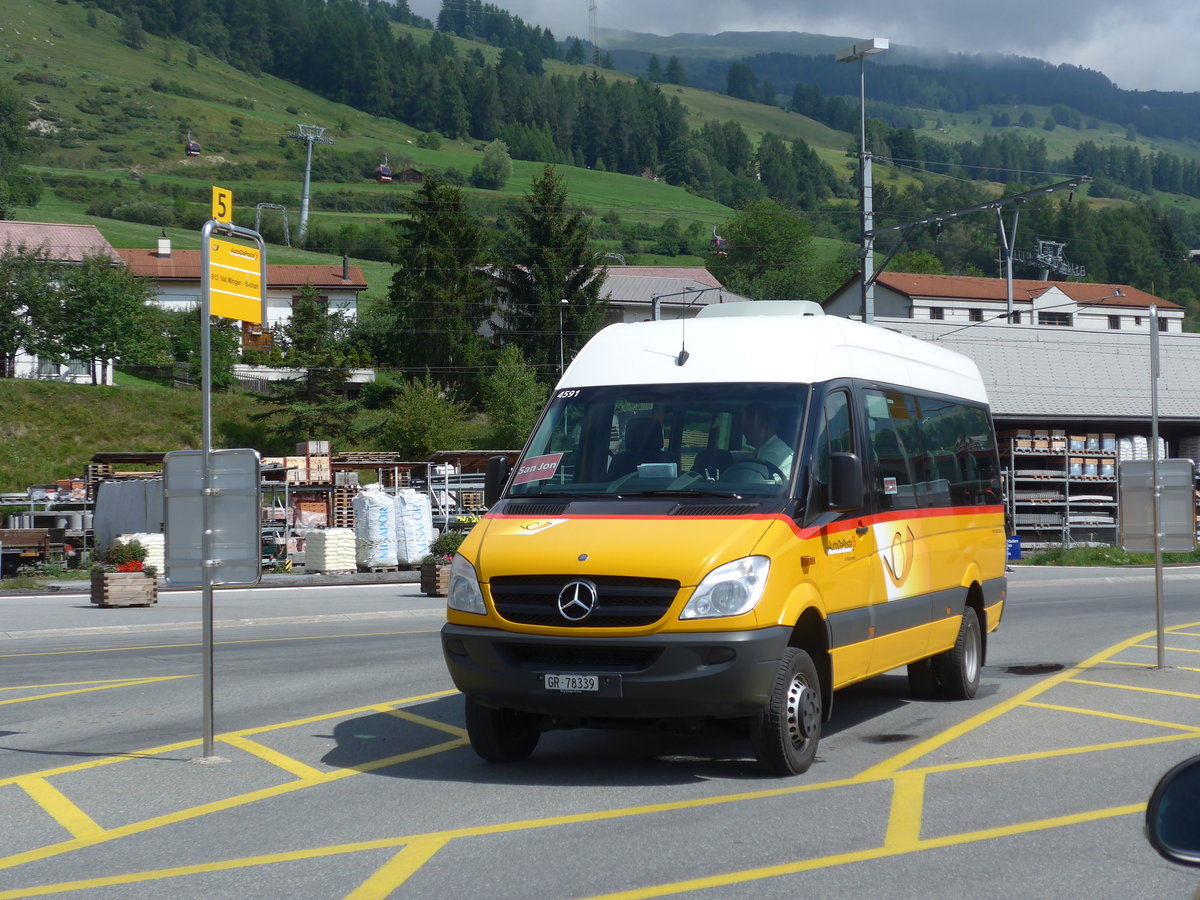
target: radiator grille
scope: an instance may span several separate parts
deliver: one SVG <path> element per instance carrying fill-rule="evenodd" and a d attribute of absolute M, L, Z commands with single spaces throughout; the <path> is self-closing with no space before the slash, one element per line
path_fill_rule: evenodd
<path fill-rule="evenodd" d="M 581 621 L 572 621 L 561 614 L 558 605 L 559 592 L 576 576 L 553 575 L 549 576 L 518 576 L 493 578 L 490 585 L 492 599 L 499 615 L 510 622 L 541 626 L 603 628 L 640 627 L 654 623 L 663 617 L 678 593 L 680 586 L 678 580 L 601 576 L 588 578 L 596 587 L 597 601 L 593 612 Z"/>

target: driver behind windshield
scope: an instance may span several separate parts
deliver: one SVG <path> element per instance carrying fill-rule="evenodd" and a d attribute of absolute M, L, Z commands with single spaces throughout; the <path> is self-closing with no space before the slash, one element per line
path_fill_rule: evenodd
<path fill-rule="evenodd" d="M 763 403 L 752 403 L 743 414 L 742 431 L 745 442 L 754 448 L 754 459 L 764 460 L 780 470 L 785 477 L 789 476 L 793 457 L 793 449 L 790 443 L 780 436 L 781 426 L 778 416 Z"/>

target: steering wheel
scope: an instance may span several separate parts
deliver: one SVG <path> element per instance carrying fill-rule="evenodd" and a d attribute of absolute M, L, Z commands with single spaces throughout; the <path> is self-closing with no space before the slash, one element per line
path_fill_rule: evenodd
<path fill-rule="evenodd" d="M 768 460 L 759 458 L 751 458 L 738 461 L 727 467 L 722 473 L 722 480 L 740 467 L 761 466 L 773 482 L 777 478 L 779 483 L 786 483 L 787 477 L 781 468 Z"/>

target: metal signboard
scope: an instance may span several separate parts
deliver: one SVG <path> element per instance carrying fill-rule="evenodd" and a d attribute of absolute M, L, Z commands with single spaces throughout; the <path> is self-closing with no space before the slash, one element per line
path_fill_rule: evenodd
<path fill-rule="evenodd" d="M 209 277 L 212 314 L 228 318 L 262 324 L 263 294 L 262 263 L 260 248 L 236 243 L 225 237 L 209 237 Z"/>
<path fill-rule="evenodd" d="M 1191 459 L 1158 460 L 1158 525 L 1156 529 L 1154 510 L 1154 463 L 1150 460 L 1124 461 L 1119 468 L 1120 545 L 1130 552 L 1155 552 L 1157 539 L 1161 552 L 1188 552 L 1196 547 L 1196 507 L 1194 489 L 1194 465 Z"/>
<path fill-rule="evenodd" d="M 261 578 L 261 490 L 259 453 L 252 449 L 212 450 L 208 455 L 208 490 L 205 494 L 204 451 L 177 451 L 166 453 L 164 461 L 165 535 L 165 580 L 171 585 L 200 586 L 205 583 L 205 568 L 209 573 L 209 583 L 215 585 L 255 585 Z M 206 552 L 204 534 L 206 517 L 211 534 Z"/>

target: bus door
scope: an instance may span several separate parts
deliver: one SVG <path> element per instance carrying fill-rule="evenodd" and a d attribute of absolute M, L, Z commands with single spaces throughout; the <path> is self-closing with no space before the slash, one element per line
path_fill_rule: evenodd
<path fill-rule="evenodd" d="M 865 505 L 845 512 L 830 511 L 831 458 L 834 453 L 854 453 L 862 461 L 863 453 L 852 394 L 848 387 L 835 387 L 826 394 L 814 436 L 808 522 L 816 528 L 820 556 L 817 585 L 825 604 L 831 640 L 834 688 L 864 676 L 869 667 L 874 618 L 871 601 L 877 555 L 874 533 L 870 527 Z"/>
<path fill-rule="evenodd" d="M 872 589 L 874 640 L 870 668 L 872 672 L 887 671 L 923 655 L 928 644 L 933 596 L 929 576 L 931 571 L 929 529 L 935 521 L 921 514 L 931 482 L 926 474 L 916 397 L 894 390 L 869 389 L 863 391 L 869 461 L 869 501 L 874 511 L 872 527 L 877 552 Z"/>

